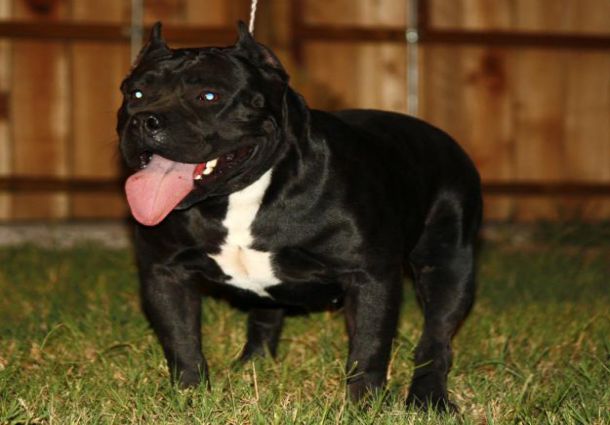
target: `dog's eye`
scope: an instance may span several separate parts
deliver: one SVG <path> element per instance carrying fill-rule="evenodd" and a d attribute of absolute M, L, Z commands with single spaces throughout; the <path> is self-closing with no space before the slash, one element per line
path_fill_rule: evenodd
<path fill-rule="evenodd" d="M 135 100 L 139 100 L 143 98 L 144 96 L 144 94 L 141 90 L 137 89 L 130 93 L 131 98 Z"/>
<path fill-rule="evenodd" d="M 199 98 L 202 102 L 207 103 L 214 103 L 218 101 L 219 100 L 219 96 L 217 93 L 209 91 L 204 91 L 204 92 L 200 94 Z"/>

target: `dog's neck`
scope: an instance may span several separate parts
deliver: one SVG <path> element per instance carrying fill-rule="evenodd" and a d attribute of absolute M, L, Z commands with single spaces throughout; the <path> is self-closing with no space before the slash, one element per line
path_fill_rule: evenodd
<path fill-rule="evenodd" d="M 309 142 L 311 139 L 311 116 L 310 111 L 303 97 L 297 92 L 290 87 L 288 87 L 285 95 L 282 114 L 283 116 L 283 139 L 282 144 L 286 147 L 288 151 L 294 151 L 299 158 L 303 159 L 311 154 L 311 146 Z"/>

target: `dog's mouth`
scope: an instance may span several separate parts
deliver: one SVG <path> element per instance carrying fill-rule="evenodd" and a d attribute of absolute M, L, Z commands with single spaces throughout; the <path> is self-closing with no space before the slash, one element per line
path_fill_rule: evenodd
<path fill-rule="evenodd" d="M 193 174 L 193 178 L 197 184 L 203 184 L 203 185 L 216 180 L 231 172 L 253 154 L 254 146 L 246 146 L 222 155 L 214 159 L 197 165 Z"/>
<path fill-rule="evenodd" d="M 128 178 L 125 185 L 125 189 L 129 205 L 134 218 L 143 225 L 152 226 L 160 223 L 195 187 L 203 187 L 215 181 L 231 175 L 238 167 L 252 156 L 255 150 L 254 146 L 247 146 L 224 154 L 212 160 L 197 164 L 177 162 L 149 152 L 143 152 L 140 156 L 140 170 Z"/>

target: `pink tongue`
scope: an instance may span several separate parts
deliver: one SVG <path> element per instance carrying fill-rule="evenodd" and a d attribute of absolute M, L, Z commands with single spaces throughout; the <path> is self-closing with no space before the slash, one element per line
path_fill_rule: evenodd
<path fill-rule="evenodd" d="M 146 168 L 130 176 L 126 181 L 125 188 L 127 199 L 133 215 L 137 221 L 144 225 L 151 226 L 158 224 L 187 196 L 194 186 L 193 173 L 197 164 L 190 164 L 175 162 L 157 155 L 153 155 Z"/>

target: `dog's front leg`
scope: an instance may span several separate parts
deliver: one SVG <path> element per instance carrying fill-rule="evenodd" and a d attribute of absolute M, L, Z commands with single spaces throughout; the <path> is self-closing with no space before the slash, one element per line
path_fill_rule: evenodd
<path fill-rule="evenodd" d="M 396 276 L 383 278 L 373 278 L 369 276 L 356 278 L 346 286 L 345 309 L 346 321 L 349 340 L 349 353 L 346 367 L 347 377 L 348 395 L 351 400 L 357 401 L 367 394 L 381 389 L 385 384 L 392 343 L 396 331 L 402 292 L 402 280 L 397 272 Z"/>
<path fill-rule="evenodd" d="M 155 265 L 147 272 L 141 274 L 141 293 L 143 309 L 157 336 L 163 348 L 173 382 L 184 388 L 197 386 L 203 378 L 209 388 L 208 370 L 207 364 L 201 350 L 201 334 L 200 330 L 201 314 L 201 295 L 193 283 L 185 277 L 185 273 L 179 273 L 165 265 Z"/>
<path fill-rule="evenodd" d="M 253 358 L 258 356 L 262 357 L 268 354 L 275 358 L 284 320 L 284 309 L 280 308 L 257 308 L 250 310 L 248 315 L 247 332 L 247 341 L 236 364 L 242 364 Z"/>

